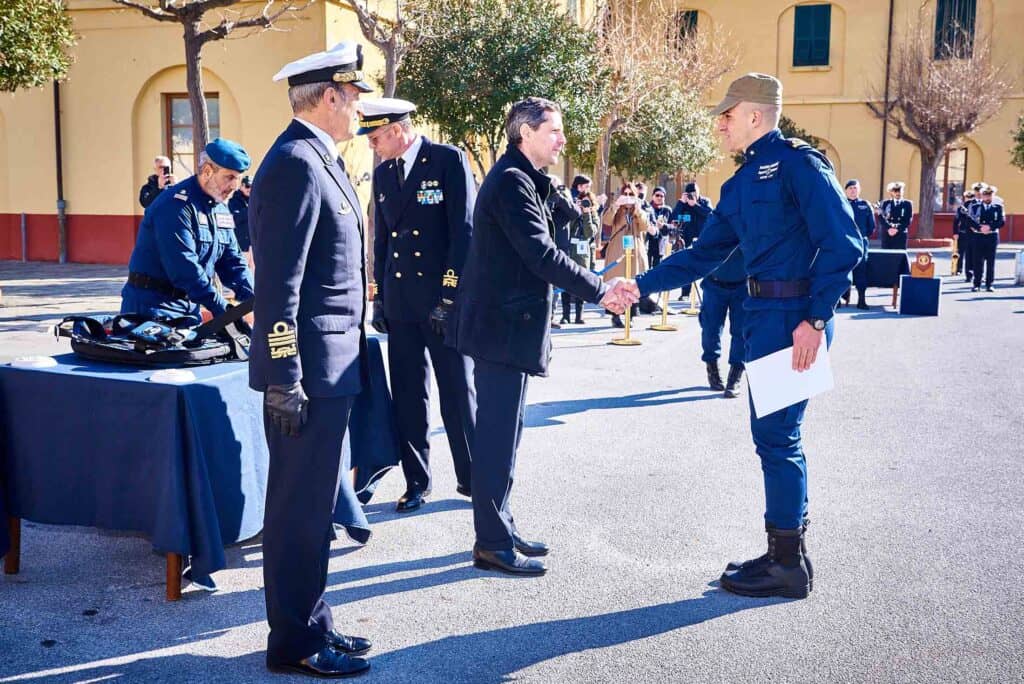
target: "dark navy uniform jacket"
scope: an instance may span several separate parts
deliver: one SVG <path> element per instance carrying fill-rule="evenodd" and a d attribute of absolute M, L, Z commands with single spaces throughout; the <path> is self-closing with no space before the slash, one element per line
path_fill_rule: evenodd
<path fill-rule="evenodd" d="M 187 294 L 187 298 L 176 298 L 167 293 L 126 284 L 122 290 L 121 313 L 132 312 L 171 318 L 190 317 L 198 324 L 201 320 L 200 305 L 217 316 L 226 310 L 227 302 L 214 286 L 213 277 L 216 272 L 223 284 L 229 286 L 240 301 L 253 297 L 252 275 L 237 243 L 232 216 L 227 206 L 218 202 L 203 191 L 195 175 L 161 192 L 146 210 L 129 263 L 129 271 L 164 281 Z"/>
<path fill-rule="evenodd" d="M 883 220 L 888 224 L 884 227 L 887 231 L 889 227 L 896 227 L 901 234 L 907 232 L 911 222 L 913 214 L 913 202 L 905 199 L 897 201 L 892 199 L 886 199 L 881 203 L 882 216 Z"/>
<path fill-rule="evenodd" d="M 248 226 L 248 212 L 249 198 L 242 194 L 241 191 L 236 191 L 229 200 L 228 205 L 233 217 L 235 225 L 235 234 L 241 251 L 246 251 L 250 249 L 251 243 Z"/>
<path fill-rule="evenodd" d="M 979 201 L 975 199 L 969 199 L 962 204 L 962 210 L 968 214 L 966 216 L 958 210 L 954 218 L 953 225 L 953 233 L 959 235 L 971 234 L 971 224 L 967 216 L 972 216 L 974 211 L 973 207 Z"/>
<path fill-rule="evenodd" d="M 263 392 L 268 385 L 286 385 L 300 381 L 309 397 L 339 397 L 359 394 L 363 382 L 366 345 L 364 327 L 366 275 L 363 247 L 363 214 L 341 159 L 333 160 L 322 142 L 303 124 L 295 119 L 270 148 L 254 178 L 250 200 L 249 223 L 254 253 L 257 296 L 249 365 L 251 388 Z"/>
<path fill-rule="evenodd" d="M 1003 206 L 993 202 L 986 205 L 983 201 L 973 208 L 979 224 L 990 226 L 994 235 L 998 236 L 998 231 L 1005 223 Z"/>
<path fill-rule="evenodd" d="M 864 255 L 863 243 L 847 199 L 838 185 L 828 159 L 802 141 L 788 140 L 776 128 L 746 148 L 744 165 L 722 186 L 721 200 L 708 219 L 696 244 L 690 249 L 679 251 L 662 261 L 660 265 L 636 278 L 642 295 L 667 290 L 693 281 L 714 270 L 739 244 L 743 252 L 745 273 L 758 280 L 773 281 L 810 280 L 809 298 L 747 298 L 745 310 L 808 310 L 808 317 L 831 320 L 835 304 L 851 285 L 851 272 Z"/>
<path fill-rule="evenodd" d="M 672 211 L 671 220 L 677 222 L 685 244 L 689 246 L 695 238 L 699 237 L 705 222 L 713 209 L 711 201 L 704 197 L 699 197 L 696 204 L 692 207 L 681 200 L 677 202 Z"/>
<path fill-rule="evenodd" d="M 433 143 L 424 136 L 416 160 L 399 190 L 397 164 L 395 160 L 385 161 L 374 170 L 373 183 L 375 213 L 374 278 L 382 298 L 387 318 L 407 322 L 424 322 L 442 298 L 455 301 L 472 232 L 472 218 L 476 195 L 475 183 L 465 155 L 456 147 Z"/>
<path fill-rule="evenodd" d="M 745 269 L 742 251 L 738 247 L 732 251 L 727 259 L 706 276 L 712 279 L 725 284 L 745 283 L 747 277 Z"/>
<path fill-rule="evenodd" d="M 872 238 L 876 231 L 875 215 L 871 204 L 861 198 L 856 200 L 849 200 L 854 217 L 854 220 L 861 234 L 866 240 Z"/>
<path fill-rule="evenodd" d="M 474 213 L 474 231 L 459 291 L 453 336 L 458 350 L 466 355 L 537 375 L 546 375 L 550 353 L 550 320 L 552 284 L 586 301 L 598 302 L 608 289 L 599 277 L 579 266 L 552 242 L 553 220 L 545 201 L 553 188 L 547 175 L 535 169 L 517 147 L 510 146 L 487 175 L 480 189 Z"/>

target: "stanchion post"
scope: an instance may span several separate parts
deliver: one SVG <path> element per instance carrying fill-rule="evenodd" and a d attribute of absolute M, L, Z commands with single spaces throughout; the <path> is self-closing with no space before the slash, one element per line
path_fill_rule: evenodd
<path fill-rule="evenodd" d="M 631 306 L 626 306 L 624 314 L 624 337 L 612 339 L 611 344 L 621 346 L 634 346 L 642 344 L 640 341 L 631 338 Z M 632 278 L 632 269 L 634 245 L 634 241 L 633 236 L 628 234 L 623 237 L 624 256 L 624 275 L 627 280 Z"/>
<path fill-rule="evenodd" d="M 677 326 L 668 323 L 667 319 L 669 303 L 669 292 L 665 291 L 662 296 L 661 300 L 662 312 L 660 324 L 652 324 L 648 329 L 656 331 L 674 331 L 678 330 Z M 666 249 L 663 258 L 670 256 L 672 252 L 671 243 L 666 239 Z"/>

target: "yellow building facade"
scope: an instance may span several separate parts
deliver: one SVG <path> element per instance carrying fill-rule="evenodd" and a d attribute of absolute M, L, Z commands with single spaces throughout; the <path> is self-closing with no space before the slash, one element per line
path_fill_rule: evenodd
<path fill-rule="evenodd" d="M 890 136 L 887 140 L 883 170 L 883 125 L 866 107 L 867 100 L 884 86 L 890 10 L 891 5 L 893 47 L 917 24 L 921 9 L 931 23 L 937 11 L 975 11 L 975 36 L 991 35 L 995 62 L 1006 64 L 1005 77 L 1014 84 L 998 115 L 953 147 L 938 174 L 936 237 L 951 235 L 950 194 L 961 191 L 957 181 L 983 181 L 996 186 L 1010 216 L 1004 239 L 1024 240 L 1024 210 L 1018 198 L 1024 197 L 1024 173 L 1010 164 L 1011 133 L 1024 109 L 1024 54 L 1020 49 L 1020 34 L 1024 26 L 1024 2 L 1017 0 L 861 0 L 794 2 L 787 0 L 687 0 L 685 8 L 698 11 L 698 25 L 723 27 L 739 50 L 739 62 L 734 72 L 726 76 L 708 101 L 718 101 L 733 77 L 752 71 L 771 73 L 782 80 L 784 88 L 784 113 L 798 125 L 823 141 L 821 146 L 835 166 L 839 181 L 857 177 L 866 200 L 882 199 L 886 182 L 898 180 L 907 182 L 905 196 L 919 205 L 920 157 L 915 148 Z M 798 10 L 828 4 L 829 25 L 826 65 L 796 66 L 806 55 L 794 55 Z M 736 168 L 727 158 L 697 178 L 706 194 L 717 199 L 718 189 Z"/>
<path fill-rule="evenodd" d="M 68 80 L 60 85 L 61 171 L 67 218 L 67 259 L 78 262 L 125 263 L 143 211 L 137 197 L 157 154 L 171 154 L 179 177 L 188 173 L 191 157 L 181 153 L 181 136 L 191 135 L 187 126 L 179 126 L 186 88 L 181 26 L 157 22 L 106 0 L 67 0 L 79 41 Z M 678 10 L 696 12 L 697 30 L 712 26 L 727 30 L 740 55 L 737 67 L 708 98 L 717 101 L 733 77 L 753 70 L 775 74 L 784 84 L 784 112 L 800 126 L 820 138 L 841 179 L 859 178 L 865 198 L 880 199 L 882 184 L 890 180 L 907 181 L 907 197 L 918 201 L 919 158 L 913 147 L 889 137 L 882 172 L 882 122 L 872 116 L 864 102 L 883 83 L 891 5 L 894 44 L 916 20 L 923 0 L 848 0 L 793 3 L 788 0 L 684 0 Z M 333 0 L 326 0 L 281 23 L 278 30 L 209 43 L 203 50 L 204 87 L 213 104 L 215 133 L 242 143 L 256 166 L 290 117 L 285 85 L 270 80 L 283 64 L 346 39 L 363 41 L 354 16 Z M 0 95 L 0 259 L 57 260 L 57 178 L 54 87 Z M 1024 196 L 1024 175 L 1009 164 L 1010 133 L 1024 107 L 1024 56 L 1018 48 L 1020 31 L 1024 26 L 1024 3 L 1020 0 L 924 0 L 925 11 L 934 12 L 938 2 L 967 2 L 976 7 L 976 33 L 992 33 L 996 59 L 1005 63 L 1014 88 L 997 116 L 956 146 L 939 179 L 983 180 L 997 186 L 1011 217 L 1004 239 L 1024 239 L 1024 218 L 1018 218 L 1017 198 Z M 340 146 L 365 206 L 370 199 L 370 184 L 363 180 L 373 162 L 363 138 Z M 714 199 L 735 167 L 728 157 L 698 179 L 705 193 Z M 816 15 L 812 65 L 793 65 L 806 60 L 806 17 Z M 585 18 L 595 10 L 593 0 L 569 0 L 565 5 Z M 383 58 L 367 48 L 367 72 L 381 72 Z M 949 218 L 938 217 L 936 235 L 948 234 Z M 822 45 L 822 25 L 827 27 L 827 45 Z M 263 3 L 251 3 L 247 8 L 257 12 Z"/>

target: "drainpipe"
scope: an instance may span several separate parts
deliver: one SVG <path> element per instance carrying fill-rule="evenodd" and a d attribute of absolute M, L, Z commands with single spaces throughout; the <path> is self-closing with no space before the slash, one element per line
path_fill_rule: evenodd
<path fill-rule="evenodd" d="M 20 218 L 21 255 L 21 262 L 27 262 L 28 247 L 27 242 L 27 217 L 26 213 L 22 212 Z"/>
<path fill-rule="evenodd" d="M 63 189 L 61 120 L 60 115 L 60 90 L 59 81 L 53 81 L 55 141 L 56 148 L 55 153 L 57 196 L 56 204 L 58 225 L 58 241 L 59 263 L 63 264 L 67 262 L 67 237 L 66 204 Z"/>
<path fill-rule="evenodd" d="M 894 0 L 889 0 L 888 24 L 887 37 L 884 94 L 884 110 L 887 115 L 890 95 L 890 78 L 894 13 Z M 880 169 L 879 194 L 880 199 L 884 196 L 888 131 L 888 116 L 883 117 L 882 132 L 881 157 Z"/>

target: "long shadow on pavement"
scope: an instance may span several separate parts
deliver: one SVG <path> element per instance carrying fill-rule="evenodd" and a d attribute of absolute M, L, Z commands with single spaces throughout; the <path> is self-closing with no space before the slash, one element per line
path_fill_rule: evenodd
<path fill-rule="evenodd" d="M 372 670 L 362 681 L 472 682 L 476 684 L 498 684 L 509 681 L 516 672 L 555 658 L 589 650 L 613 647 L 679 630 L 737 612 L 781 603 L 782 599 L 755 601 L 738 598 L 716 590 L 707 590 L 701 597 L 591 616 L 554 620 L 447 637 L 378 655 L 371 654 Z M 196 681 L 250 681 L 271 677 L 264 667 L 264 653 L 256 652 L 240 656 L 225 658 L 191 655 L 145 656 L 128 663 L 95 666 L 57 675 L 44 671 L 28 674 L 18 679 L 64 683 L 118 679 L 125 681 L 161 681 L 172 678 Z M 272 681 L 283 681 L 278 675 Z"/>
<path fill-rule="evenodd" d="M 563 424 L 554 418 L 597 409 L 640 408 L 721 398 L 721 393 L 712 391 L 702 385 L 684 388 L 617 396 L 547 402 L 527 405 L 524 427 L 540 427 Z M 689 396 L 673 396 L 681 393 L 698 391 L 705 393 Z"/>

